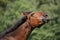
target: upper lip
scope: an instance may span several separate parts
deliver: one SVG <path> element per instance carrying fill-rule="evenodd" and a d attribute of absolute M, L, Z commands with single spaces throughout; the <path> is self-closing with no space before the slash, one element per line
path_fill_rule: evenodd
<path fill-rule="evenodd" d="M 42 21 L 46 23 L 49 22 L 49 19 L 42 19 Z"/>

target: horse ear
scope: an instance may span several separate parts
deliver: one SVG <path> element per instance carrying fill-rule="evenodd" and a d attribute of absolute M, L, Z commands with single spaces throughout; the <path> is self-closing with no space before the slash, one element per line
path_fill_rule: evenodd
<path fill-rule="evenodd" d="M 30 11 L 22 11 L 23 15 L 26 16 L 32 12 Z"/>

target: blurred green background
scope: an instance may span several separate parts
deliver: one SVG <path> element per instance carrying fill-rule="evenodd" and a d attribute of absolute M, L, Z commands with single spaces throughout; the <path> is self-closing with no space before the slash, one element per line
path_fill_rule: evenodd
<path fill-rule="evenodd" d="M 6 30 L 6 29 L 11 27 L 15 22 L 16 20 L 21 18 L 22 16 L 21 15 L 23 10 L 34 11 L 46 12 L 50 13 L 51 17 L 51 21 L 48 23 L 47 23 L 40 28 L 37 28 L 33 31 L 32 32 L 29 38 L 27 39 L 30 40 L 60 40 L 60 0 L 0 0 L 0 32 Z"/>

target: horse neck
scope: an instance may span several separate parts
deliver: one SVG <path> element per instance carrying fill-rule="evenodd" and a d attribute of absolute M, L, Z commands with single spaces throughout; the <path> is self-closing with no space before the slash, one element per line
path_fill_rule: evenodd
<path fill-rule="evenodd" d="M 17 30 L 12 33 L 11 32 L 11 36 L 12 36 L 19 40 L 27 40 L 27 39 L 30 34 L 32 30 L 30 25 L 29 25 L 28 21 L 26 22 L 19 27 L 20 28 L 16 29 Z"/>

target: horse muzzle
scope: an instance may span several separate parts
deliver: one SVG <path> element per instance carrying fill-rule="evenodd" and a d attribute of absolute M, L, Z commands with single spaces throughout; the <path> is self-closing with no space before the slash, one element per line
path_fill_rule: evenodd
<path fill-rule="evenodd" d="M 50 17 L 48 15 L 47 17 L 45 17 L 41 20 L 46 23 L 50 21 Z"/>

